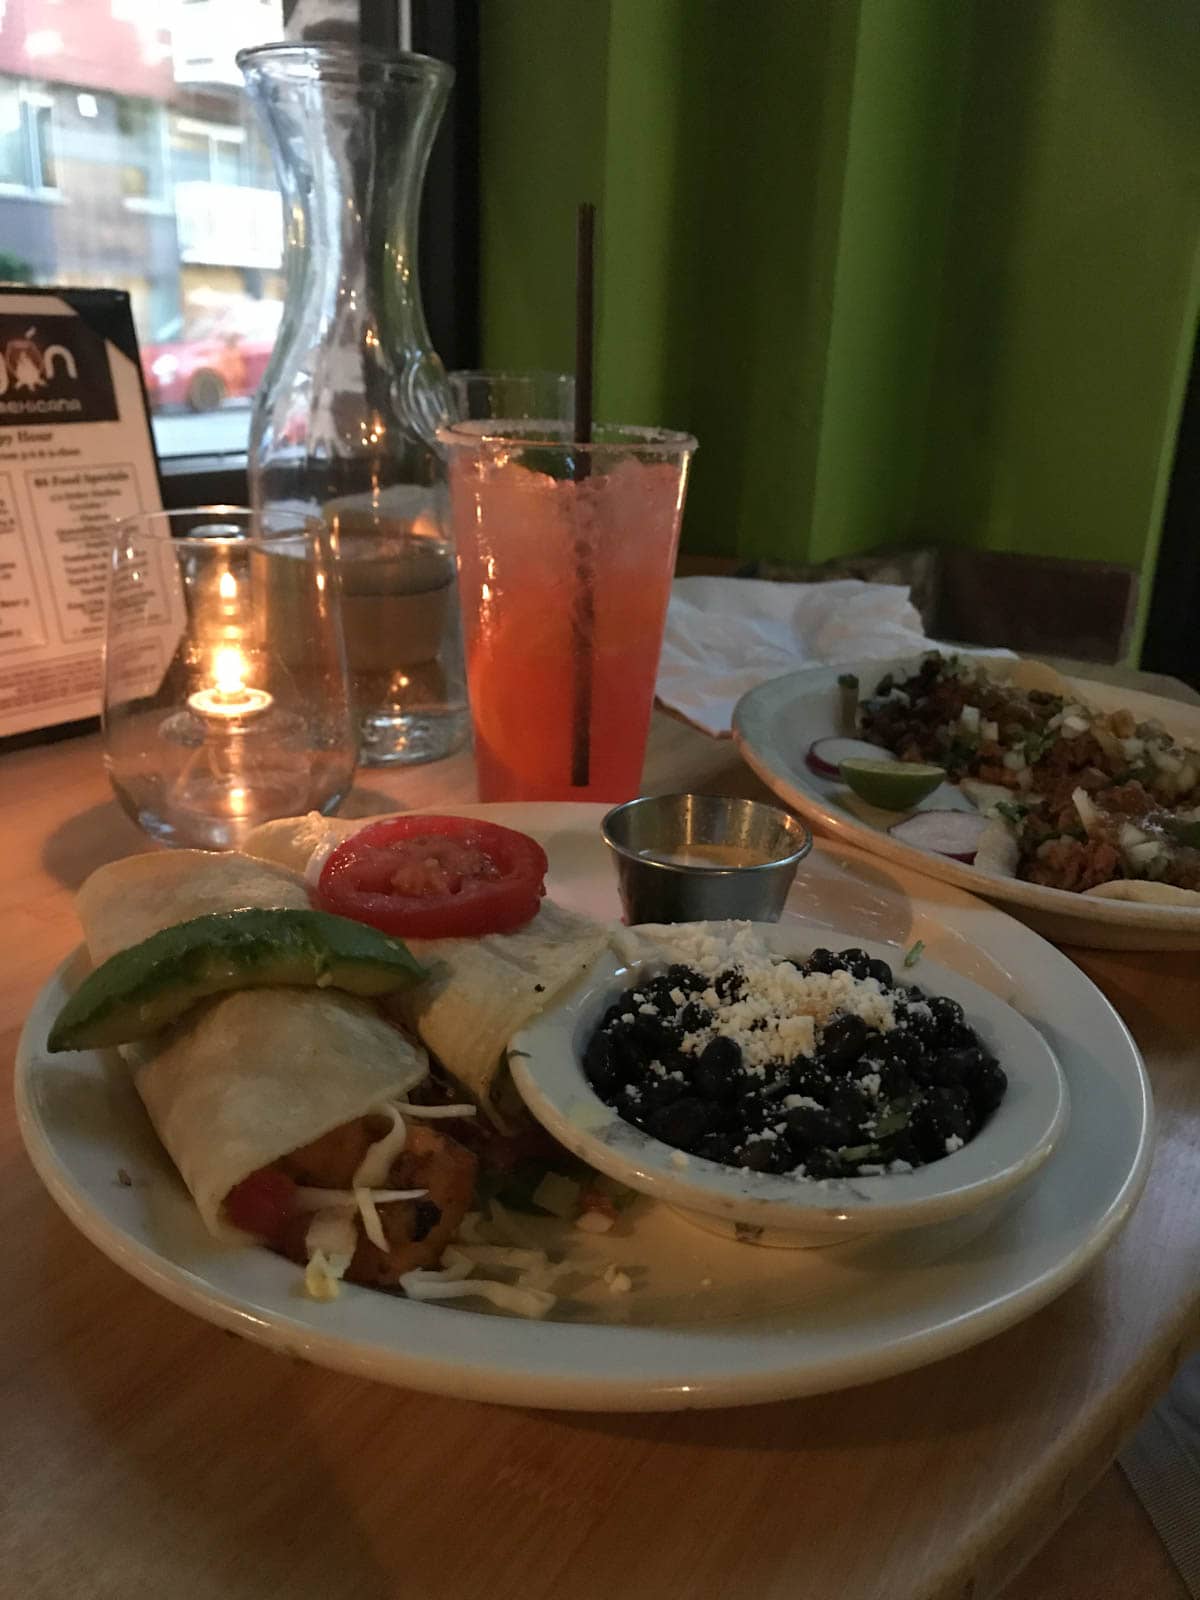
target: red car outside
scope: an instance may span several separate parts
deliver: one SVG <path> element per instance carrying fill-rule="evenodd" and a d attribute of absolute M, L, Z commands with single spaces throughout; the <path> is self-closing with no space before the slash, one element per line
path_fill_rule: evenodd
<path fill-rule="evenodd" d="M 245 336 L 232 332 L 217 336 L 146 345 L 141 350 L 142 369 L 153 410 L 174 406 L 185 406 L 196 412 L 216 411 L 227 399 L 253 396 L 260 382 L 274 343 L 273 338 Z"/>

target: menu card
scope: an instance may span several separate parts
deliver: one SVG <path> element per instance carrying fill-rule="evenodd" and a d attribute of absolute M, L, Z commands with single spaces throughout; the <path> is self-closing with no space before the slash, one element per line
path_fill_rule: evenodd
<path fill-rule="evenodd" d="M 161 493 L 128 295 L 116 290 L 0 288 L 0 737 L 96 715 L 100 709 L 105 600 L 114 518 L 161 508 Z"/>

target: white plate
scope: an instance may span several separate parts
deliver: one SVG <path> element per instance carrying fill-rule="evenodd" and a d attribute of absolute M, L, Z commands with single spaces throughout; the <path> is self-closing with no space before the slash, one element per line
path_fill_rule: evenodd
<path fill-rule="evenodd" d="M 758 1402 L 845 1387 L 918 1367 L 997 1333 L 1049 1301 L 1082 1273 L 1126 1219 L 1144 1184 L 1150 1155 L 1151 1100 L 1138 1052 L 1115 1011 L 1079 969 L 1027 929 L 967 895 L 849 851 L 818 850 L 801 866 L 788 913 L 836 938 L 869 938 L 905 947 L 922 938 L 930 956 L 1017 1006 L 1041 1031 L 1062 1065 L 1073 1103 L 1069 1131 L 1040 1174 L 997 1208 L 913 1232 L 807 1252 L 760 1250 L 715 1238 L 649 1201 L 631 1229 L 588 1242 L 600 1261 L 615 1260 L 635 1282 L 631 1294 L 599 1293 L 571 1322 L 530 1323 L 407 1301 L 350 1286 L 333 1305 L 302 1299 L 294 1266 L 260 1249 L 224 1246 L 209 1238 L 114 1053 L 44 1054 L 47 1029 L 66 992 L 63 968 L 46 983 L 19 1044 L 15 1088 L 21 1134 L 40 1176 L 70 1219 L 117 1264 L 175 1303 L 266 1346 L 365 1377 L 466 1398 L 593 1410 L 650 1410 Z M 618 911 L 614 881 L 600 838 L 598 805 L 459 808 L 538 835 L 549 852 L 552 891 L 563 903 L 606 918 Z"/>
<path fill-rule="evenodd" d="M 1048 938 L 1089 947 L 1119 949 L 1200 949 L 1200 908 L 1136 904 L 1082 895 L 995 875 L 898 841 L 886 831 L 901 815 L 871 806 L 852 794 L 838 779 L 819 778 L 807 766 L 805 756 L 814 740 L 841 733 L 838 676 L 856 672 L 865 695 L 888 671 L 909 670 L 919 663 L 908 659 L 810 669 L 768 681 L 746 694 L 735 708 L 732 733 L 744 759 L 777 795 L 828 833 L 896 863 L 999 901 Z M 1068 678 L 1085 702 L 1104 710 L 1128 707 L 1139 720 L 1157 718 L 1177 736 L 1200 742 L 1200 707 L 1094 682 Z M 975 809 L 956 787 L 945 783 L 916 809 Z"/>
<path fill-rule="evenodd" d="M 604 953 L 585 979 L 511 1041 L 510 1062 L 514 1083 L 530 1110 L 555 1138 L 596 1168 L 655 1199 L 704 1215 L 707 1223 L 748 1242 L 797 1247 L 831 1244 L 856 1236 L 927 1225 L 961 1215 L 1002 1196 L 1027 1179 L 1048 1159 L 1066 1124 L 1068 1100 L 1062 1073 L 1044 1038 L 1018 1012 L 978 985 L 924 957 L 913 972 L 904 972 L 902 948 L 866 940 L 859 947 L 892 967 L 899 981 L 918 981 L 929 994 L 946 995 L 962 1004 L 966 1020 L 1006 1069 L 1010 1081 L 1003 1101 L 974 1139 L 954 1154 L 904 1174 L 864 1176 L 816 1183 L 741 1169 L 674 1150 L 628 1122 L 594 1092 L 581 1067 L 584 1048 L 604 1010 L 634 982 L 640 962 L 630 964 L 614 951 Z M 793 922 L 755 925 L 759 935 L 776 957 L 801 960 L 819 943 Z"/>

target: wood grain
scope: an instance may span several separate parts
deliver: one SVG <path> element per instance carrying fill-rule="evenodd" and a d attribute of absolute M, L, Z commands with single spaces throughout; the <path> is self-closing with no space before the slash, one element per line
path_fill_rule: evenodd
<path fill-rule="evenodd" d="M 754 1595 L 762 1600 L 970 1600 L 998 1593 L 1095 1483 L 1200 1330 L 1197 1193 L 1200 1183 L 1200 989 L 1194 956 L 1071 952 L 1120 1008 L 1149 1060 L 1158 1106 L 1160 1141 L 1147 1193 L 1126 1231 L 1087 1278 L 1039 1315 L 977 1349 L 897 1380 L 801 1402 L 719 1413 L 601 1417 L 509 1411 L 386 1389 L 275 1357 L 191 1318 L 124 1276 L 71 1229 L 39 1186 L 18 1142 L 10 1101 L 0 1109 L 0 1234 L 7 1246 L 0 1348 L 0 1592 L 28 1600 L 311 1596 L 315 1600 L 651 1600 Z M 0 815 L 8 861 L 0 891 L 7 982 L 0 989 L 0 1048 L 11 1056 L 22 1019 L 46 973 L 79 939 L 70 894 L 93 867 L 145 845 L 108 796 L 95 738 L 23 751 L 0 760 Z M 656 716 L 645 786 L 764 793 L 730 746 Z M 1108 1478 L 1061 1536 L 1082 1550 L 1125 1510 L 1127 1593 L 1166 1597 L 1162 1549 Z M 352 811 L 473 799 L 472 767 L 466 757 L 401 774 L 366 773 Z M 1013 1600 L 1040 1600 L 1035 1565 L 1010 1593 Z"/>

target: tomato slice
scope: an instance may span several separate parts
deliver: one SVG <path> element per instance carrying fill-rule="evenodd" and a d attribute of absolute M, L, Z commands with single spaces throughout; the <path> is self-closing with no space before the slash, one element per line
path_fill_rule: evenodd
<path fill-rule="evenodd" d="M 228 1192 L 224 1204 L 225 1215 L 233 1225 L 268 1241 L 276 1239 L 293 1210 L 296 1185 L 291 1177 L 275 1168 L 267 1167 L 256 1171 Z"/>
<path fill-rule="evenodd" d="M 412 815 L 386 819 L 370 824 L 341 843 L 328 857 L 317 882 L 314 899 L 323 910 L 368 923 L 388 933 L 413 938 L 477 937 L 520 927 L 535 915 L 544 892 L 547 857 L 541 846 L 528 836 L 496 824 L 449 816 Z"/>

